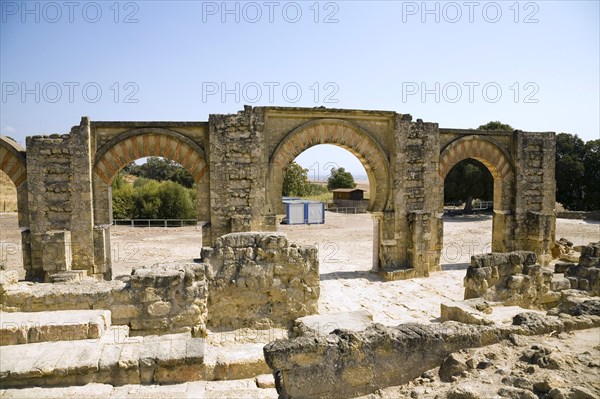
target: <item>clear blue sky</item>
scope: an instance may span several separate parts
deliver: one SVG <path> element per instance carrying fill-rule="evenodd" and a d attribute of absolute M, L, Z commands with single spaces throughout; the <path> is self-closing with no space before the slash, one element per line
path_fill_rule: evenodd
<path fill-rule="evenodd" d="M 499 120 L 521 130 L 576 133 L 585 140 L 599 139 L 600 48 L 599 1 L 476 2 L 472 8 L 463 2 L 313 2 L 226 2 L 177 1 L 93 2 L 25 2 L 1 1 L 0 58 L 2 89 L 0 131 L 22 142 L 29 135 L 67 132 L 84 114 L 95 120 L 207 120 L 209 113 L 236 113 L 245 104 L 394 110 L 448 127 L 476 127 L 491 120 Z M 318 162 L 321 169 L 330 161 L 353 171 L 357 168 L 339 154 L 317 148 L 302 162 L 306 168 Z M 229 90 L 222 99 L 222 89 Z"/>

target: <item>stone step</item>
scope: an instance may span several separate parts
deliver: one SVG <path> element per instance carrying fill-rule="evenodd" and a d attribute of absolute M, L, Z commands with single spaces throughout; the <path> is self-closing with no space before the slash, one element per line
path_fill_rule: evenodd
<path fill-rule="evenodd" d="M 0 397 L 8 399 L 40 399 L 71 398 L 104 399 L 112 398 L 117 399 L 136 399 L 140 398 L 151 399 L 179 398 L 184 399 L 220 399 L 229 398 L 260 399 L 279 398 L 276 389 L 271 387 L 263 388 L 253 379 L 231 381 L 198 381 L 179 384 L 163 385 L 133 385 L 113 386 L 108 384 L 92 383 L 81 386 L 74 386 L 43 388 L 38 387 L 0 390 Z"/>
<path fill-rule="evenodd" d="M 63 271 L 55 273 L 48 275 L 49 282 L 54 283 L 62 283 L 66 282 L 79 281 L 87 277 L 87 270 L 66 270 L 68 271 Z"/>
<path fill-rule="evenodd" d="M 406 280 L 415 277 L 415 268 L 405 268 L 403 269 L 391 269 L 381 270 L 379 273 L 382 278 L 386 281 Z"/>
<path fill-rule="evenodd" d="M 262 374 L 269 374 L 273 371 L 266 365 L 263 352 L 264 343 L 245 343 L 225 346 L 217 346 L 207 345 L 205 351 L 203 379 L 210 380 L 235 380 L 256 377 Z"/>
<path fill-rule="evenodd" d="M 94 382 L 116 385 L 131 384 L 172 383 L 197 380 L 201 379 L 201 375 L 204 355 L 204 340 L 199 338 L 191 338 L 189 334 L 177 334 L 158 336 L 136 337 L 127 337 L 120 325 L 106 332 L 102 338 L 94 340 L 64 341 L 35 343 L 0 347 L 0 387 L 49 386 L 81 385 Z"/>
<path fill-rule="evenodd" d="M 264 344 L 259 343 L 228 345 L 224 347 L 207 345 L 203 338 L 191 338 L 190 333 L 157 336 L 127 337 L 128 328 L 112 327 L 98 340 L 62 341 L 25 344 L 0 347 L 0 388 L 11 388 L 31 386 L 47 387 L 56 386 L 73 386 L 94 383 L 110 384 L 114 386 L 129 384 L 170 384 L 201 380 L 230 380 L 250 378 L 271 372 L 264 359 L 263 350 Z"/>
<path fill-rule="evenodd" d="M 111 325 L 111 312 L 107 310 L 70 310 L 66 311 L 30 312 L 0 312 L 0 346 L 56 341 L 70 341 L 100 338 Z"/>

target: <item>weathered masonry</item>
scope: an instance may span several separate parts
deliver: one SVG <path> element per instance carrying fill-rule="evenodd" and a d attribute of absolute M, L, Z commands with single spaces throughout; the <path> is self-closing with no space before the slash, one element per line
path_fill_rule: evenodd
<path fill-rule="evenodd" d="M 28 278 L 45 278 L 59 270 L 79 270 L 91 276 L 110 278 L 111 181 L 125 165 L 141 157 L 160 156 L 176 161 L 190 171 L 196 181 L 198 204 L 198 220 L 203 222 L 203 245 L 213 245 L 218 237 L 231 232 L 274 231 L 285 213 L 281 197 L 283 171 L 301 152 L 317 144 L 334 144 L 349 150 L 363 163 L 370 180 L 369 210 L 374 220 L 373 270 L 389 279 L 423 276 L 439 269 L 443 232 L 443 189 L 445 176 L 456 163 L 468 158 L 478 159 L 489 169 L 494 178 L 493 251 L 531 250 L 539 255 L 548 254 L 554 242 L 555 221 L 554 132 L 512 132 L 438 128 L 439 124 L 413 120 L 410 115 L 387 111 L 342 110 L 321 108 L 247 107 L 236 114 L 210 115 L 208 122 L 94 122 L 85 117 L 69 134 L 27 137 L 27 151 L 7 139 L 0 140 L 0 166 L 18 187 L 19 221 L 22 232 L 24 260 Z"/>

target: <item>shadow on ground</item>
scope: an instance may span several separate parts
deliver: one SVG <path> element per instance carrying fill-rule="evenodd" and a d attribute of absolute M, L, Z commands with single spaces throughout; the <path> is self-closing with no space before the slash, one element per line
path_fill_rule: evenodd
<path fill-rule="evenodd" d="M 379 282 L 384 281 L 376 274 L 372 273 L 369 271 L 335 271 L 337 272 L 321 273 L 320 276 L 320 280 L 323 281 L 331 280 L 350 279 L 366 279 L 372 282 Z"/>
<path fill-rule="evenodd" d="M 453 264 L 442 264 L 441 267 L 442 271 L 449 271 L 462 270 L 466 270 L 470 264 L 471 263 L 455 263 Z"/>
<path fill-rule="evenodd" d="M 465 223 L 490 220 L 494 217 L 490 214 L 467 214 L 463 215 L 456 215 L 454 216 L 444 215 L 443 219 L 444 223 Z"/>

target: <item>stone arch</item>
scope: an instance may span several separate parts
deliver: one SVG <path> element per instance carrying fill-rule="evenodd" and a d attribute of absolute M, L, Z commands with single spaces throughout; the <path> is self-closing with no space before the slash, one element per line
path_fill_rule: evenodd
<path fill-rule="evenodd" d="M 304 151 L 316 145 L 323 144 L 331 144 L 339 146 L 349 151 L 361 161 L 369 177 L 370 189 L 370 196 L 369 211 L 380 212 L 384 210 L 388 202 L 389 190 L 389 161 L 384 150 L 371 135 L 352 123 L 337 119 L 318 119 L 306 123 L 289 132 L 280 142 L 272 153 L 269 162 L 270 179 L 272 187 L 270 191 L 272 203 L 281 205 L 276 209 L 282 213 L 281 197 L 283 178 L 283 170 L 299 155 Z"/>
<path fill-rule="evenodd" d="M 160 156 L 177 162 L 190 172 L 198 184 L 207 172 L 207 165 L 205 153 L 201 147 L 190 139 L 181 134 L 167 129 L 157 128 L 139 128 L 120 134 L 105 144 L 97 151 L 94 171 L 105 183 L 110 184 L 116 173 L 128 164 L 137 159 L 150 156 Z"/>
<path fill-rule="evenodd" d="M 17 189 L 17 200 L 18 224 L 21 231 L 21 240 L 23 263 L 27 280 L 37 276 L 32 268 L 30 240 L 30 229 L 28 195 L 27 172 L 25 149 L 11 139 L 0 136 L 0 170 L 7 174 Z"/>
<path fill-rule="evenodd" d="M 196 143 L 186 136 L 171 130 L 163 128 L 136 128 L 117 135 L 98 149 L 95 156 L 93 181 L 94 203 L 94 223 L 98 226 L 102 226 L 104 240 L 96 244 L 100 249 L 96 251 L 104 254 L 99 268 L 108 280 L 112 273 L 110 254 L 110 227 L 112 223 L 112 193 L 111 184 L 113 179 L 122 168 L 137 159 L 150 156 L 160 156 L 179 163 L 192 174 L 196 183 L 197 213 L 197 220 L 202 221 L 210 220 L 208 169 L 207 161 L 204 150 Z"/>
<path fill-rule="evenodd" d="M 483 163 L 493 176 L 494 182 L 494 209 L 492 239 L 492 250 L 496 252 L 504 252 L 513 250 L 513 243 L 510 224 L 514 213 L 514 203 L 515 175 L 513 163 L 509 154 L 495 143 L 478 135 L 470 135 L 456 140 L 450 143 L 441 151 L 440 158 L 439 174 L 442 182 L 439 208 L 443 210 L 444 186 L 444 180 L 454 165 L 466 159 L 473 158 Z"/>
<path fill-rule="evenodd" d="M 0 170 L 6 173 L 18 189 L 26 180 L 27 178 L 26 160 L 24 155 L 25 151 L 19 144 L 5 137 L 0 137 Z"/>
<path fill-rule="evenodd" d="M 475 159 L 483 163 L 487 167 L 494 177 L 494 180 L 498 178 L 505 181 L 512 179 L 513 169 L 509 156 L 502 149 L 492 142 L 479 136 L 474 135 L 461 138 L 452 142 L 443 149 L 440 156 L 440 177 L 444 179 L 453 166 L 464 159 L 471 158 Z"/>

